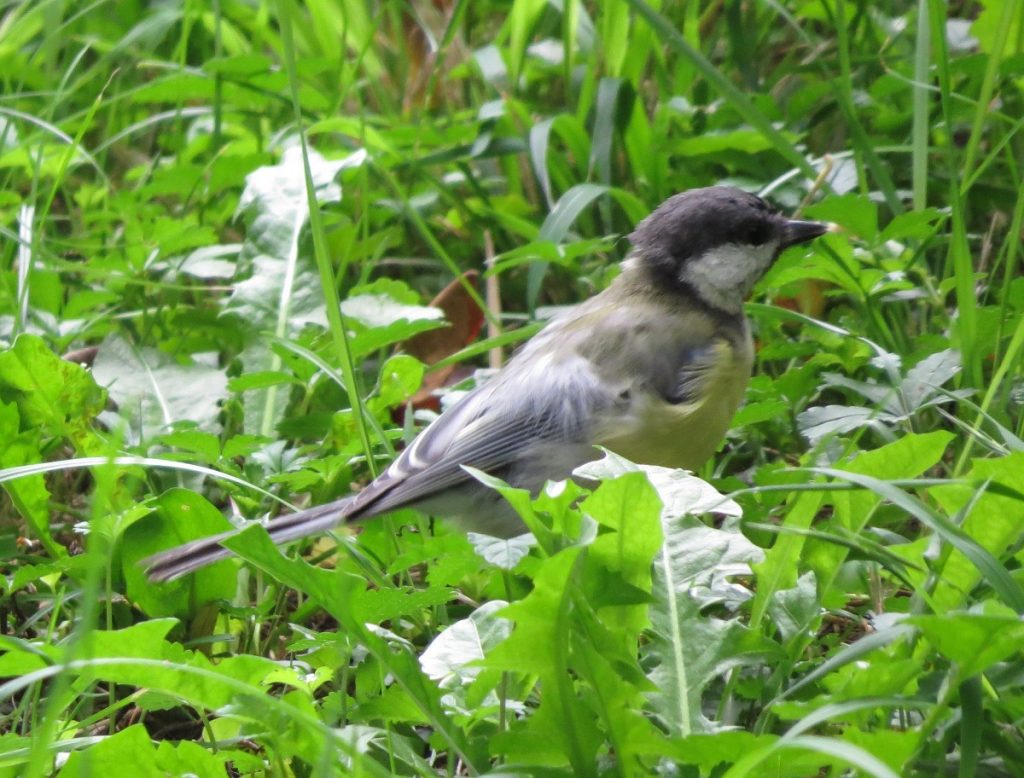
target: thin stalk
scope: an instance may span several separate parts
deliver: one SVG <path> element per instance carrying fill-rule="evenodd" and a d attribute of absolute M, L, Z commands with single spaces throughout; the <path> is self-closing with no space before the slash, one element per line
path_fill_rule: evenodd
<path fill-rule="evenodd" d="M 912 171 L 913 205 L 915 210 L 920 210 L 926 207 L 927 202 L 929 134 L 929 95 L 928 82 L 931 58 L 930 35 L 928 20 L 928 0 L 918 0 L 918 21 L 914 63 L 914 82 L 912 88 Z"/>
<path fill-rule="evenodd" d="M 301 146 L 308 204 L 310 229 L 313 238 L 314 252 L 320 276 L 322 291 L 324 295 L 329 328 L 338 356 L 357 431 L 370 472 L 375 478 L 377 471 L 366 422 L 367 411 L 359 393 L 354 362 L 340 305 L 336 281 L 327 246 L 325 232 L 316 198 L 309 161 L 308 148 L 299 100 L 299 88 L 290 9 L 286 0 L 278 0 L 277 7 L 283 43 L 295 124 Z"/>

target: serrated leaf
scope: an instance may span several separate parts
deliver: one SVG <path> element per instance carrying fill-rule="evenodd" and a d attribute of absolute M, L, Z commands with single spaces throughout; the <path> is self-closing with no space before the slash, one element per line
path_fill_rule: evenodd
<path fill-rule="evenodd" d="M 224 542 L 237 555 L 260 568 L 283 584 L 308 594 L 336 618 L 345 630 L 356 638 L 395 679 L 410 696 L 420 713 L 452 750 L 474 765 L 480 757 L 476 749 L 452 723 L 440 703 L 440 695 L 436 687 L 425 678 L 406 640 L 391 638 L 391 633 L 377 625 L 364 623 L 356 612 L 356 604 L 367 589 L 367 581 L 350 573 L 338 573 L 285 557 L 273 543 L 265 531 L 252 527 Z"/>
<path fill-rule="evenodd" d="M 585 547 L 577 545 L 565 549 L 543 561 L 533 579 L 534 588 L 526 597 L 506 607 L 500 615 L 515 622 L 513 633 L 489 653 L 484 661 L 486 668 L 539 676 L 545 693 L 540 707 L 503 737 L 493 738 L 489 747 L 500 752 L 522 756 L 527 748 L 540 754 L 544 762 L 564 763 L 570 760 L 582 770 L 582 762 L 591 763 L 601 743 L 601 736 L 592 713 L 570 696 L 566 696 L 564 679 L 569 675 L 565 647 L 570 639 L 571 626 L 565 615 L 573 595 L 572 578 L 584 561 L 581 554 Z"/>
<path fill-rule="evenodd" d="M 942 386 L 958 374 L 961 369 L 961 361 L 959 352 L 953 349 L 947 349 L 929 355 L 908 370 L 900 388 L 907 409 L 911 411 L 919 409 L 931 399 Z"/>
<path fill-rule="evenodd" d="M 52 352 L 38 336 L 25 334 L 19 336 L 12 346 L 0 352 L 0 397 L 16 402 L 23 424 L 39 426 L 46 435 L 64 436 L 82 453 L 90 454 L 101 448 L 91 427 L 94 418 L 104 407 L 106 394 L 97 384 L 92 375 L 80 365 L 62 359 Z"/>
<path fill-rule="evenodd" d="M 911 239 L 922 240 L 928 237 L 934 229 L 935 225 L 943 215 L 939 209 L 933 208 L 926 208 L 896 215 L 886 226 L 879 237 L 881 241 Z"/>
<path fill-rule="evenodd" d="M 834 373 L 823 373 L 823 387 L 839 387 L 849 389 L 859 394 L 863 397 L 879 406 L 889 413 L 900 415 L 902 410 L 899 406 L 896 389 L 890 386 L 880 385 L 876 383 L 856 380 Z"/>
<path fill-rule="evenodd" d="M 572 574 L 582 547 L 578 546 L 568 548 L 545 560 L 533 578 L 534 588 L 526 597 L 508 606 L 502 612 L 501 617 L 515 621 L 516 627 L 511 636 L 487 656 L 486 665 L 494 668 L 538 675 L 551 675 L 559 671 L 559 655 L 551 640 L 567 628 L 560 615 L 564 600 L 570 596 L 567 582 Z"/>
<path fill-rule="evenodd" d="M 813 407 L 799 414 L 797 418 L 798 428 L 811 444 L 815 445 L 828 436 L 848 432 L 864 426 L 872 426 L 884 422 L 894 422 L 899 418 L 888 413 L 864 407 L 830 405 Z"/>
<path fill-rule="evenodd" d="M 737 619 L 722 619 L 701 615 L 698 603 L 687 595 L 677 582 L 663 576 L 663 572 L 670 569 L 669 563 L 656 564 L 655 604 L 651 606 L 652 637 L 645 663 L 657 664 L 648 677 L 658 690 L 651 698 L 651 705 L 671 734 L 684 735 L 714 729 L 714 723 L 703 714 L 702 696 L 707 685 L 731 667 L 765 661 L 781 652 L 777 646 L 744 625 Z"/>
<path fill-rule="evenodd" d="M 659 691 L 652 696 L 652 705 L 672 734 L 685 735 L 714 728 L 703 714 L 702 693 L 712 680 L 730 667 L 763 658 L 778 651 L 777 646 L 749 629 L 737 619 L 720 619 L 701 614 L 705 598 L 713 600 L 721 595 L 730 575 L 750 573 L 750 564 L 762 558 L 763 553 L 737 531 L 728 532 L 703 526 L 687 528 L 667 525 L 665 541 L 654 565 L 653 603 L 650 608 L 653 635 L 647 661 L 658 664 L 649 677 Z"/>
<path fill-rule="evenodd" d="M 424 589 L 414 589 L 410 587 L 371 589 L 360 592 L 353 597 L 352 608 L 354 615 L 363 622 L 377 624 L 383 623 L 418 612 L 424 609 L 444 604 L 454 598 L 454 592 L 446 586 L 432 586 Z"/>
<path fill-rule="evenodd" d="M 279 164 L 261 167 L 248 175 L 237 212 L 246 225 L 246 234 L 239 257 L 239 269 L 249 277 L 236 283 L 224 309 L 224 315 L 240 317 L 246 324 L 242 331 L 247 342 L 240 358 L 247 374 L 277 369 L 279 360 L 266 344 L 265 335 L 269 332 L 288 337 L 309 324 L 326 326 L 326 315 L 319 274 L 307 235 L 309 210 L 301 148 L 294 145 L 286 149 Z M 309 163 L 316 201 L 321 204 L 340 201 L 342 193 L 335 179 L 342 169 L 361 165 L 367 157 L 362 149 L 341 160 L 329 161 L 310 148 Z M 280 418 L 286 405 L 287 395 L 270 387 L 265 390 L 252 391 L 243 396 L 246 431 L 266 433 Z"/>
<path fill-rule="evenodd" d="M 632 584 L 644 589 L 649 588 L 649 575 L 651 559 L 661 543 L 661 529 L 659 518 L 662 506 L 658 494 L 644 473 L 635 471 L 601 483 L 595 491 L 580 503 L 579 509 L 604 527 L 612 529 L 615 533 L 604 533 L 595 538 L 590 549 L 591 556 L 602 561 L 608 569 L 623 573 Z"/>

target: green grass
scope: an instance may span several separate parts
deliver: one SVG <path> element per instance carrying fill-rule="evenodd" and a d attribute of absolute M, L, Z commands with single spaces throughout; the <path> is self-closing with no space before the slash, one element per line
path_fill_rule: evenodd
<path fill-rule="evenodd" d="M 129 763 L 154 774 L 362 774 L 1015 776 L 1024 772 L 1024 572 L 1024 294 L 1019 239 L 1024 221 L 1024 10 L 1019 2 L 651 2 L 643 0 L 399 3 L 332 0 L 160 4 L 7 2 L 0 15 L 0 552 L 0 772 L 22 776 L 94 774 Z M 547 307 L 574 304 L 608 285 L 634 223 L 671 193 L 722 181 L 765 193 L 784 211 L 836 222 L 841 228 L 772 268 L 749 308 L 758 344 L 758 369 L 724 447 L 696 479 L 608 459 L 592 494 L 574 484 L 536 499 L 505 491 L 536 538 L 534 546 L 466 535 L 406 511 L 278 553 L 257 528 L 231 541 L 239 556 L 172 585 L 149 585 L 137 562 L 161 548 L 358 490 L 413 436 L 429 411 L 401 412 L 422 383 L 454 365 L 469 371 L 534 332 Z M 484 271 L 490 244 L 494 263 L 467 300 L 500 299 L 488 339 L 450 338 L 447 357 L 427 366 L 395 349 L 441 324 L 429 301 L 464 270 Z"/>

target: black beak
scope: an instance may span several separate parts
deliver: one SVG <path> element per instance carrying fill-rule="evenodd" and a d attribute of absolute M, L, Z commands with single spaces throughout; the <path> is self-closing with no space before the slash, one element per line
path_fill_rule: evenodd
<path fill-rule="evenodd" d="M 785 223 L 781 244 L 781 250 L 794 245 L 807 242 L 825 233 L 828 229 L 829 225 L 825 223 L 794 220 L 790 220 Z"/>

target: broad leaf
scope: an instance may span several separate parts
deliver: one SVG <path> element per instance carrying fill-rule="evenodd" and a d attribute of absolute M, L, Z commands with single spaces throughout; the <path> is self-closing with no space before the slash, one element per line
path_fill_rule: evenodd
<path fill-rule="evenodd" d="M 675 526 L 667 530 L 665 541 L 654 565 L 654 601 L 650 609 L 653 637 L 649 646 L 647 662 L 655 662 L 657 667 L 648 675 L 659 691 L 651 696 L 652 706 L 672 734 L 683 736 L 715 728 L 704 710 L 702 696 L 706 687 L 719 675 L 737 665 L 762 660 L 778 651 L 778 647 L 751 630 L 736 618 L 722 619 L 703 614 L 702 609 L 707 603 L 732 601 L 734 605 L 750 594 L 739 595 L 730 582 L 732 575 L 750 575 L 750 563 L 758 560 L 762 553 L 737 531 L 729 532 L 703 527 L 691 528 Z"/>
<path fill-rule="evenodd" d="M 215 431 L 219 429 L 218 417 L 220 405 L 228 395 L 226 372 L 216 364 L 216 355 L 194 355 L 190 363 L 184 363 L 157 349 L 133 345 L 119 335 L 111 335 L 101 345 L 92 370 L 98 383 L 106 388 L 128 426 L 128 432 L 143 443 L 168 430 L 173 424 L 184 421 L 194 421 L 200 428 Z"/>

